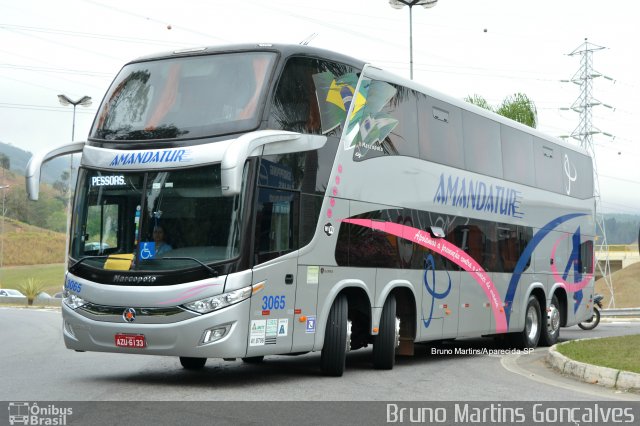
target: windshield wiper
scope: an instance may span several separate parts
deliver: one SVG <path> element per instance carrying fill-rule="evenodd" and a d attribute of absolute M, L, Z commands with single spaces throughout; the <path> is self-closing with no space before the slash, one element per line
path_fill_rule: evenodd
<path fill-rule="evenodd" d="M 94 256 L 85 256 L 81 258 L 71 265 L 68 269 L 71 272 L 73 272 L 73 269 L 77 266 L 83 262 L 88 259 L 98 259 L 107 258 L 110 256 L 108 255 L 96 255 Z"/>
<path fill-rule="evenodd" d="M 164 257 L 153 260 L 189 260 L 193 261 L 197 263 L 204 268 L 210 273 L 213 278 L 219 277 L 219 273 L 216 269 L 212 268 L 194 257 Z M 78 260 L 69 267 L 69 271 L 73 272 L 74 268 L 88 259 L 106 259 L 104 258 L 118 259 L 118 255 L 112 255 L 108 255 L 86 256 Z M 122 257 L 121 260 L 131 260 L 127 257 Z"/>
<path fill-rule="evenodd" d="M 204 268 L 211 274 L 213 278 L 217 278 L 219 276 L 219 272 L 216 269 L 212 268 L 199 260 L 195 258 L 191 257 L 183 256 L 185 257 L 162 257 L 158 259 L 165 260 L 189 260 L 193 261 L 197 263 Z"/>

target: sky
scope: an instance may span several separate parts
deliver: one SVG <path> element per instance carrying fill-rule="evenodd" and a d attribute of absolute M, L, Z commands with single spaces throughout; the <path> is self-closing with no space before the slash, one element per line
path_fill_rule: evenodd
<path fill-rule="evenodd" d="M 296 44 L 305 41 L 312 46 L 337 51 L 372 63 L 404 77 L 409 78 L 409 9 L 393 10 L 387 0 L 182 0 L 174 3 L 143 0 L 0 0 L 0 140 L 34 153 L 72 140 L 73 107 L 60 105 L 56 96 L 63 93 L 73 100 L 86 96 L 93 98 L 93 105 L 76 109 L 75 140 L 86 140 L 95 112 L 114 76 L 126 62 L 144 55 L 190 47 L 259 42 Z M 570 81 L 580 70 L 582 56 L 569 54 L 584 47 L 585 37 L 591 45 L 603 47 L 592 54 L 593 70 L 603 77 L 593 79 L 593 98 L 607 106 L 594 106 L 592 123 L 600 133 L 593 136 L 602 212 L 640 214 L 640 147 L 634 131 L 639 118 L 635 103 L 640 97 L 640 78 L 635 66 L 640 32 L 637 22 L 640 6 L 627 0 L 439 0 L 434 8 L 413 7 L 414 80 L 459 99 L 478 93 L 495 106 L 514 93 L 523 92 L 536 103 L 540 130 L 554 137 L 571 135 L 579 123 L 579 114 L 569 109 L 580 96 L 580 87 Z"/>

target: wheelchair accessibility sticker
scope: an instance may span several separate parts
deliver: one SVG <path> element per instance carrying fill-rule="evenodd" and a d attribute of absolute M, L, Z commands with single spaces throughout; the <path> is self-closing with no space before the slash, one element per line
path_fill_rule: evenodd
<path fill-rule="evenodd" d="M 306 321 L 306 328 L 305 332 L 308 333 L 315 333 L 316 331 L 316 317 L 314 316 L 309 316 Z"/>
<path fill-rule="evenodd" d="M 155 247 L 155 242 L 141 242 L 139 248 L 139 258 L 143 260 L 152 259 L 155 257 L 156 250 Z"/>

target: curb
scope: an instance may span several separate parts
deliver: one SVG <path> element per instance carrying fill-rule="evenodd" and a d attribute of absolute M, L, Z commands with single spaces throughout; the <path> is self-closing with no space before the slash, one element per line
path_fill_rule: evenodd
<path fill-rule="evenodd" d="M 589 364 L 573 360 L 558 352 L 556 348 L 557 344 L 549 348 L 546 360 L 548 365 L 562 374 L 570 376 L 587 383 L 600 385 L 625 391 L 640 392 L 640 374 L 616 369 Z M 579 339 L 582 340 L 593 340 L 591 339 Z"/>

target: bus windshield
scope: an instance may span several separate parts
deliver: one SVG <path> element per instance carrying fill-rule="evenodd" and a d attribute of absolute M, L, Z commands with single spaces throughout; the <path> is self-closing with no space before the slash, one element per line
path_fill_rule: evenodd
<path fill-rule="evenodd" d="M 213 264 L 229 260 L 239 255 L 241 209 L 241 196 L 221 196 L 220 164 L 202 167 L 170 171 L 136 172 L 108 172 L 81 168 L 72 234 L 71 257 L 93 267 L 104 269 L 133 270 L 172 270 L 198 267 L 198 263 Z"/>
<path fill-rule="evenodd" d="M 253 130 L 258 126 L 261 102 L 276 55 L 269 52 L 244 52 L 184 57 L 132 63 L 125 66 L 113 82 L 103 101 L 90 134 L 90 138 L 112 141 L 128 141 L 178 139 L 188 139 Z"/>

